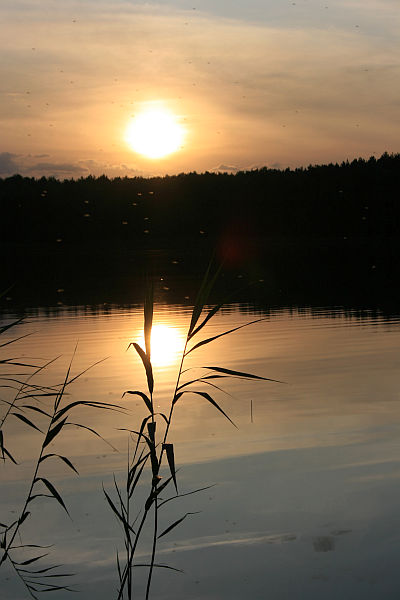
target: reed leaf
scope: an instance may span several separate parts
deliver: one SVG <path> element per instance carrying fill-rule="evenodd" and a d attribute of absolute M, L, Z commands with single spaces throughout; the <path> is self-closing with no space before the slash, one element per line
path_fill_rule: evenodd
<path fill-rule="evenodd" d="M 21 318 L 9 324 L 1 326 L 0 329 L 0 335 L 2 334 L 9 329 L 17 325 L 23 321 L 23 318 Z M 3 295 L 2 293 L 1 295 Z"/>
<path fill-rule="evenodd" d="M 198 327 L 196 327 L 188 337 L 188 341 L 196 335 L 207 323 L 222 307 L 225 303 L 226 302 L 223 302 L 215 306 L 210 310 L 205 318 Z"/>
<path fill-rule="evenodd" d="M 183 394 L 190 393 L 198 395 L 204 398 L 209 402 L 219 411 L 237 428 L 236 424 L 232 421 L 232 420 L 218 404 L 207 392 L 190 390 L 186 390 L 182 392 L 180 392 L 175 396 L 174 400 L 175 404 L 176 402 Z"/>
<path fill-rule="evenodd" d="M 136 475 L 136 476 L 131 482 L 128 489 L 128 495 L 129 499 L 131 498 L 133 494 L 137 484 L 140 479 L 148 457 L 151 454 L 147 454 L 145 459 Z"/>
<path fill-rule="evenodd" d="M 193 490 L 189 492 L 178 494 L 167 499 L 159 503 L 158 508 L 160 508 L 164 505 L 173 500 L 183 497 L 201 492 L 209 489 L 213 487 L 217 484 L 213 484 L 208 486 L 207 486 Z"/>
<path fill-rule="evenodd" d="M 70 385 L 84 374 L 95 367 L 96 366 L 107 360 L 108 360 L 107 356 L 106 358 L 101 359 L 93 363 L 88 367 L 83 370 L 73 377 L 69 379 L 69 377 L 70 369 L 68 371 L 66 380 L 65 385 Z M 73 358 L 76 352 L 78 344 L 77 343 L 73 354 Z M 70 367 L 71 367 L 72 363 L 72 360 L 71 363 Z"/>
<path fill-rule="evenodd" d="M 66 423 L 68 417 L 65 417 L 65 418 L 56 424 L 53 428 L 49 430 L 43 443 L 43 448 L 44 448 L 59 434 L 63 427 Z"/>
<path fill-rule="evenodd" d="M 141 397 L 145 403 L 150 413 L 153 414 L 153 407 L 151 401 L 148 396 L 144 393 L 140 391 L 125 391 L 122 397 L 126 394 L 137 395 Z"/>
<path fill-rule="evenodd" d="M 75 574 L 73 573 L 57 573 L 53 574 L 41 575 L 41 577 L 48 578 L 68 577 L 75 576 Z M 41 573 L 46 570 L 29 572 L 28 570 L 19 570 L 30 573 L 33 578 L 37 573 Z"/>
<path fill-rule="evenodd" d="M 102 436 L 97 432 L 93 429 L 85 425 L 73 422 L 69 422 L 65 425 L 70 425 L 78 427 L 89 431 L 98 437 L 112 448 L 114 451 L 118 452 L 117 448 L 116 448 Z"/>
<path fill-rule="evenodd" d="M 121 514 L 118 510 L 114 503 L 111 499 L 107 492 L 105 490 L 103 485 L 103 491 L 108 503 L 112 510 L 121 522 L 123 524 L 127 523 L 126 522 L 126 520 Z"/>
<path fill-rule="evenodd" d="M 27 502 L 28 503 L 32 502 L 35 498 L 41 497 L 45 497 L 52 498 L 54 497 L 50 494 L 39 493 L 31 495 L 30 496 Z"/>
<path fill-rule="evenodd" d="M 13 463 L 17 465 L 18 463 L 4 445 L 4 438 L 2 430 L 0 430 L 0 451 L 2 455 L 2 460 L 5 460 L 5 456 L 7 456 Z"/>
<path fill-rule="evenodd" d="M 32 335 L 32 332 L 30 332 L 19 337 L 0 344 L 0 348 L 4 347 L 8 345 L 18 341 Z M 0 335 L 2 332 L 3 331 L 0 331 Z"/>
<path fill-rule="evenodd" d="M 187 516 L 195 514 L 199 514 L 199 510 L 195 512 L 188 512 L 182 517 L 173 523 L 162 532 L 162 533 L 158 535 L 158 539 L 159 539 L 168 533 L 177 526 L 184 520 L 185 520 Z"/>
<path fill-rule="evenodd" d="M 46 553 L 39 556 L 29 559 L 26 560 L 22 562 L 15 562 L 14 564 L 21 566 L 25 566 L 34 562 L 46 556 L 48 556 L 48 553 Z"/>
<path fill-rule="evenodd" d="M 70 460 L 66 457 L 58 454 L 53 453 L 49 453 L 51 454 L 42 455 L 39 461 L 40 462 L 42 462 L 47 459 L 54 456 L 60 459 L 66 463 L 69 467 L 79 475 L 79 473 L 75 467 Z"/>
<path fill-rule="evenodd" d="M 42 481 L 43 483 L 48 489 L 54 498 L 57 500 L 67 513 L 69 516 L 69 513 L 64 502 L 62 498 L 52 483 L 48 480 L 44 478 L 40 477 L 36 478 L 35 477 L 34 483 L 39 482 L 37 481 Z"/>
<path fill-rule="evenodd" d="M 219 338 L 234 332 L 242 328 L 247 326 L 261 321 L 266 319 L 261 318 L 256 320 L 255 320 L 242 325 L 236 327 L 230 330 L 226 331 L 222 333 L 206 339 L 199 342 L 189 350 L 185 353 L 185 356 L 189 355 L 191 352 L 202 346 L 214 341 L 215 340 Z"/>
<path fill-rule="evenodd" d="M 31 513 L 29 511 L 25 511 L 18 521 L 18 524 L 19 526 L 23 524 L 23 523 L 28 517 Z"/>
<path fill-rule="evenodd" d="M 29 571 L 25 569 L 19 569 L 20 571 L 29 573 L 34 574 L 39 574 L 46 573 L 51 570 L 53 570 L 62 566 L 63 565 L 52 565 L 54 566 L 44 568 L 39 570 L 33 571 Z M 56 574 L 55 576 L 57 576 Z"/>
<path fill-rule="evenodd" d="M 32 410 L 33 411 L 38 412 L 50 418 L 51 418 L 51 415 L 47 412 L 37 407 L 29 405 L 23 405 L 20 407 L 18 407 L 19 410 L 24 409 Z M 56 394 L 51 394 L 54 395 Z"/>
<path fill-rule="evenodd" d="M 210 261 L 198 293 L 192 313 L 192 316 L 188 332 L 188 340 L 193 336 L 193 332 L 200 317 L 208 298 L 212 288 L 219 274 L 221 267 L 218 268 L 215 274 L 211 278 L 210 275 L 212 261 Z"/>
<path fill-rule="evenodd" d="M 172 443 L 164 443 L 162 447 L 165 451 L 167 456 L 167 459 L 173 481 L 175 486 L 176 492 L 178 495 L 178 490 L 176 476 L 175 463 L 174 452 L 174 448 Z"/>
<path fill-rule="evenodd" d="M 228 377 L 225 375 L 207 375 L 205 376 L 199 377 L 186 382 L 182 384 L 177 387 L 177 391 L 179 391 L 186 387 L 190 386 L 194 383 L 198 383 L 198 382 L 202 383 L 209 379 L 215 379 Z M 186 369 L 188 370 L 182 371 L 182 373 L 186 372 L 191 369 Z"/>
<path fill-rule="evenodd" d="M 65 414 L 73 408 L 80 405 L 106 410 L 115 410 L 123 408 L 118 405 L 104 402 L 96 401 L 74 401 L 61 409 L 57 411 L 54 417 L 54 421 L 58 420 Z"/>
<path fill-rule="evenodd" d="M 13 415 L 22 421 L 26 424 L 35 429 L 41 433 L 43 433 L 41 429 L 40 429 L 31 421 L 28 418 L 21 414 L 14 412 L 9 413 L 12 415 Z"/>
<path fill-rule="evenodd" d="M 144 303 L 144 329 L 145 347 L 147 356 L 150 361 L 151 354 L 151 338 L 153 315 L 153 283 L 149 282 L 146 287 L 146 293 Z"/>
<path fill-rule="evenodd" d="M 207 369 L 230 376 L 255 380 L 261 380 L 274 382 L 279 383 L 285 383 L 285 382 L 277 380 L 256 375 L 248 373 L 215 366 L 205 366 L 201 368 Z"/>
<path fill-rule="evenodd" d="M 154 422 L 149 422 L 151 423 L 147 423 L 147 427 L 149 436 L 149 438 L 152 442 L 154 445 L 155 441 L 156 423 Z"/>
<path fill-rule="evenodd" d="M 132 342 L 128 345 L 128 349 L 132 345 L 135 349 L 139 355 L 144 365 L 147 378 L 147 382 L 150 395 L 153 393 L 154 385 L 154 380 L 153 376 L 152 367 L 150 360 L 146 353 L 143 350 L 140 345 L 134 342 Z"/>
<path fill-rule="evenodd" d="M 52 586 L 45 589 L 37 590 L 34 591 L 42 593 L 48 592 L 52 592 L 62 590 L 71 592 L 75 592 L 76 590 L 67 586 Z"/>
<path fill-rule="evenodd" d="M 155 563 L 151 564 L 147 563 L 138 563 L 133 565 L 133 567 L 149 567 L 164 568 L 172 570 L 178 572 L 184 573 L 184 571 L 180 569 L 175 568 L 165 564 Z"/>
<path fill-rule="evenodd" d="M 53 547 L 53 545 L 47 545 L 29 544 L 23 544 L 21 545 L 14 545 L 10 547 L 10 549 L 23 548 L 40 548 L 42 549 L 47 548 L 45 549 Z"/>
<path fill-rule="evenodd" d="M 121 512 L 124 516 L 125 518 L 127 512 L 123 501 L 121 495 L 115 476 L 115 474 L 113 474 L 113 478 L 114 484 L 115 489 L 118 496 L 119 502 L 120 502 Z"/>

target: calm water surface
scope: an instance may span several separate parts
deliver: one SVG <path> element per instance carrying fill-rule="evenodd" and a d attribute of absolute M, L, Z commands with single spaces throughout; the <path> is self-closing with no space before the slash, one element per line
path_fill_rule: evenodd
<path fill-rule="evenodd" d="M 345 598 L 352 599 L 399 598 L 400 589 L 400 402 L 400 319 L 323 308 L 316 311 L 280 309 L 270 313 L 265 319 L 208 345 L 188 356 L 188 378 L 201 373 L 197 368 L 208 364 L 246 371 L 286 383 L 231 381 L 224 386 L 228 394 L 216 392 L 215 397 L 236 424 L 237 430 L 204 399 L 190 395 L 178 402 L 169 441 L 174 441 L 181 493 L 216 483 L 206 491 L 169 503 L 160 517 L 162 529 L 187 512 L 197 512 L 159 541 L 159 561 L 184 570 L 183 574 L 161 569 L 156 572 L 152 596 L 155 600 L 235 600 Z M 140 306 L 97 311 L 81 308 L 34 312 L 3 338 L 7 339 L 28 333 L 28 337 L 2 349 L 2 356 L 32 357 L 36 365 L 59 355 L 58 359 L 36 377 L 37 383 L 60 384 L 78 341 L 72 368 L 73 375 L 93 365 L 70 387 L 68 400 L 95 400 L 122 404 L 126 413 L 75 409 L 75 420 L 96 429 L 113 447 L 85 431 L 72 427 L 61 434 L 50 450 L 69 457 L 81 473 L 78 478 L 65 466 L 47 461 L 46 475 L 61 493 L 70 512 L 71 521 L 53 499 L 38 499 L 22 532 L 25 543 L 55 544 L 41 566 L 62 563 L 77 575 L 73 580 L 83 599 L 111 600 L 116 597 L 116 548 L 122 549 L 122 534 L 103 496 L 102 485 L 111 490 L 113 473 L 121 481 L 126 467 L 127 434 L 121 428 L 137 429 L 145 413 L 143 404 L 132 396 L 121 397 L 124 391 L 145 389 L 145 379 L 139 359 L 127 345 L 142 338 L 142 310 Z M 154 324 L 155 399 L 160 411 L 167 411 L 177 371 L 180 352 L 190 318 L 187 307 L 157 305 Z M 5 432 L 8 445 L 21 465 L 1 464 L 0 522 L 10 522 L 21 507 L 42 436 L 16 420 L 9 419 Z M 263 316 L 244 305 L 231 305 L 210 322 L 205 338 Z M 0 573 L 1 599 L 20 600 L 26 596 L 13 574 L 5 569 Z M 146 562 L 146 546 L 140 549 L 140 560 Z M 2 316 L 3 323 L 13 318 L 11 314 Z M 12 398 L 4 389 L 2 399 Z"/>

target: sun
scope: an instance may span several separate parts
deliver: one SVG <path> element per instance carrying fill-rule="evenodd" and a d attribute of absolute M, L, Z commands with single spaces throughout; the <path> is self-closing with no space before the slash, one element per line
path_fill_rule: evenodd
<path fill-rule="evenodd" d="M 170 325 L 162 324 L 154 324 L 152 328 L 151 337 L 151 361 L 154 367 L 166 367 L 171 365 L 178 360 L 179 355 L 182 353 L 184 346 L 184 337 L 181 331 L 177 328 Z M 142 336 L 141 343 L 142 347 L 144 347 L 144 336 Z"/>
<path fill-rule="evenodd" d="M 158 108 L 151 108 L 138 114 L 129 124 L 125 133 L 125 139 L 131 148 L 136 152 L 150 159 L 162 158 L 170 154 L 175 152 L 180 148 L 184 138 L 184 129 L 179 123 L 176 116 L 166 109 Z"/>

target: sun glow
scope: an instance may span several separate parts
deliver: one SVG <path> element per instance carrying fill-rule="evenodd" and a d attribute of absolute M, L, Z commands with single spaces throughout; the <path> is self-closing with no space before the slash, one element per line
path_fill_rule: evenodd
<path fill-rule="evenodd" d="M 172 326 L 161 324 L 154 324 L 152 328 L 151 339 L 151 361 L 154 367 L 165 367 L 174 363 L 182 352 L 184 347 L 184 337 L 180 330 Z M 144 348 L 144 338 L 142 344 Z"/>
<path fill-rule="evenodd" d="M 159 108 L 152 108 L 138 114 L 128 126 L 125 133 L 125 139 L 131 148 L 136 152 L 151 159 L 162 158 L 176 151 L 180 148 L 184 138 L 184 129 L 178 122 L 176 116 L 167 110 Z"/>

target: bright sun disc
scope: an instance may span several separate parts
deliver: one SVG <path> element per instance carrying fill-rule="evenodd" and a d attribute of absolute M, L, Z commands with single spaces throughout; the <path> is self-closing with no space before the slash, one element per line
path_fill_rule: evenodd
<path fill-rule="evenodd" d="M 161 324 L 156 324 L 152 326 L 151 341 L 151 361 L 154 367 L 165 367 L 174 363 L 184 348 L 184 337 L 180 330 L 172 326 Z M 142 347 L 144 347 L 144 337 L 142 340 Z"/>
<path fill-rule="evenodd" d="M 128 126 L 125 135 L 125 139 L 134 151 L 149 158 L 160 158 L 168 155 L 178 150 L 182 143 L 184 135 L 184 131 L 174 115 L 166 110 L 156 109 L 151 109 L 137 115 Z"/>

